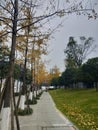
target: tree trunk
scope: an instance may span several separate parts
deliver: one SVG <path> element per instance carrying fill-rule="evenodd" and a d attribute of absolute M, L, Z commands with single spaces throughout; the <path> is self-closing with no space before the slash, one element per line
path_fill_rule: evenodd
<path fill-rule="evenodd" d="M 26 92 L 26 71 L 27 59 L 28 47 L 28 36 L 27 39 L 26 44 L 25 55 L 24 68 L 23 83 L 23 96 Z M 27 32 L 28 34 L 26 35 L 29 35 L 29 28 Z"/>
<path fill-rule="evenodd" d="M 29 99 L 32 100 L 33 94 L 31 90 L 30 92 Z"/>
<path fill-rule="evenodd" d="M 14 68 L 15 53 L 16 44 L 16 40 L 17 28 L 17 23 L 18 9 L 18 0 L 15 0 L 14 3 L 14 15 L 13 20 L 12 35 L 12 43 L 11 47 L 10 60 L 10 65 L 9 69 L 8 78 L 6 80 L 6 90 L 4 100 L 4 108 L 2 109 L 10 109 L 10 104 L 12 104 L 12 103 L 11 100 L 12 102 L 11 98 L 13 98 L 11 93 L 12 93 L 14 92 L 10 92 L 14 89 L 12 88 L 13 86 L 11 80 L 13 76 Z M 15 122 L 11 122 L 11 129 L 13 130 L 13 123 Z M 5 128 L 1 128 L 1 130 L 5 130 L 6 129 Z M 4 124 L 6 127 L 6 124 L 7 126 L 6 121 L 3 121 L 6 123 Z M 8 129 L 7 127 L 6 130 L 9 130 Z M 12 114 L 13 116 L 13 111 Z"/>
<path fill-rule="evenodd" d="M 19 95 L 19 96 L 16 107 L 17 107 L 17 110 L 19 108 L 20 100 L 21 100 L 22 90 L 20 90 Z"/>
<path fill-rule="evenodd" d="M 25 96 L 23 96 L 27 93 L 26 80 L 26 70 L 27 60 L 28 46 L 28 41 L 29 31 L 30 31 L 29 27 L 27 28 L 26 29 L 25 33 L 27 33 L 27 39 L 26 44 L 25 55 L 24 68 L 23 82 L 22 94 L 21 99 L 21 106 L 22 108 L 20 109 L 24 109 L 24 106 L 23 105 L 25 101 Z M 26 101 L 28 102 L 28 95 L 26 95 Z M 26 104 L 28 105 L 28 103 Z"/>
<path fill-rule="evenodd" d="M 20 130 L 19 119 L 18 120 L 17 108 L 15 99 L 14 88 L 13 90 L 13 96 L 12 94 L 13 98 L 13 103 L 14 111 L 16 122 L 17 130 Z M 13 89 L 14 87 L 14 80 L 13 82 Z M 14 120 L 14 119 L 13 118 L 13 120 Z"/>
<path fill-rule="evenodd" d="M 9 121 L 10 121 L 10 111 L 12 110 L 10 109 L 10 82 L 8 82 L 9 81 L 9 79 L 7 79 L 8 81 L 7 80 L 5 85 L 6 85 L 5 93 L 4 93 L 4 105 L 2 110 L 1 130 L 8 130 L 9 127 Z M 8 83 L 8 84 L 7 84 Z"/>
<path fill-rule="evenodd" d="M 15 110 L 15 116 L 16 122 L 17 130 L 20 130 L 19 119 L 18 120 L 17 108 L 15 100 L 15 95 L 13 95 L 14 106 Z"/>
<path fill-rule="evenodd" d="M 10 83 L 11 81 L 11 91 L 10 89 L 11 93 L 10 91 L 11 95 L 11 130 L 14 130 L 14 114 L 13 101 L 14 89 L 14 82 L 12 78 L 11 79 Z"/>

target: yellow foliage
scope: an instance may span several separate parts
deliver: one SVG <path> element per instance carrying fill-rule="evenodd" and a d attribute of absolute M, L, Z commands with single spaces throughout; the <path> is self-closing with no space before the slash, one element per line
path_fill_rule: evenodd
<path fill-rule="evenodd" d="M 39 84 L 43 83 L 47 81 L 48 81 L 48 75 L 49 75 L 47 71 L 46 70 L 45 66 L 43 62 L 40 62 L 38 65 L 38 62 L 35 69 L 37 70 L 35 75 L 35 79 L 38 83 Z"/>
<path fill-rule="evenodd" d="M 60 72 L 59 68 L 56 66 L 55 66 L 51 69 L 50 74 L 50 79 L 59 77 L 61 73 Z"/>

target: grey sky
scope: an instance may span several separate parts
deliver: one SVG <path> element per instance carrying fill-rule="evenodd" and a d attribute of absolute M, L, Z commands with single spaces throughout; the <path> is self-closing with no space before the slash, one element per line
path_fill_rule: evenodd
<path fill-rule="evenodd" d="M 51 50 L 51 51 L 47 57 L 46 55 L 46 59 L 51 61 L 47 64 L 48 70 L 54 66 L 55 65 L 56 65 L 61 69 L 59 70 L 64 71 L 65 68 L 64 63 L 65 56 L 64 55 L 64 50 L 66 47 L 67 42 L 68 44 L 68 40 L 70 36 L 74 36 L 75 38 L 79 38 L 79 36 L 84 36 L 88 38 L 88 37 L 92 37 L 96 40 L 95 41 L 96 46 L 98 43 L 98 17 L 96 20 L 92 19 L 88 20 L 87 16 L 77 16 L 73 14 L 73 15 L 68 16 L 65 20 L 64 19 L 63 26 L 59 29 L 60 30 L 51 36 L 53 36 L 56 38 L 49 40 L 49 45 L 50 43 L 49 50 Z M 95 57 L 96 56 L 97 58 L 98 54 L 98 47 L 96 47 L 96 50 L 90 54 L 89 54 L 87 58 Z"/>

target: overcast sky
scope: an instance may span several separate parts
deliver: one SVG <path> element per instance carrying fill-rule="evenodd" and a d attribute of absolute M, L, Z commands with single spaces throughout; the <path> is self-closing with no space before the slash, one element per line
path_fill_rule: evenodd
<path fill-rule="evenodd" d="M 74 15 L 71 15 L 64 19 L 63 26 L 59 28 L 59 30 L 55 33 L 51 35 L 55 37 L 53 39 L 52 37 L 49 41 L 49 46 L 48 50 L 50 50 L 50 52 L 48 56 L 45 56 L 45 59 L 50 61 L 47 65 L 48 70 L 52 68 L 53 66 L 57 65 L 60 69 L 60 71 L 64 71 L 65 67 L 64 62 L 65 57 L 64 53 L 64 49 L 65 49 L 68 42 L 69 37 L 72 36 L 76 38 L 79 38 L 79 36 L 85 36 L 86 38 L 91 37 L 93 37 L 95 41 L 94 42 L 97 46 L 98 42 L 98 17 L 95 21 L 95 19 L 92 19 L 88 20 L 87 16 L 79 16 L 72 14 Z M 88 58 L 97 57 L 98 55 L 98 47 L 95 48 L 97 49 L 86 57 Z M 55 22 L 54 23 L 55 25 Z"/>

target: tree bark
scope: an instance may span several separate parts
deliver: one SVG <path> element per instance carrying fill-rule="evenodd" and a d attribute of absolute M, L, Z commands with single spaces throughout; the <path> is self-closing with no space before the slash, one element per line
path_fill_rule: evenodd
<path fill-rule="evenodd" d="M 13 100 L 15 112 L 15 116 L 16 122 L 17 130 L 20 130 L 19 119 L 18 120 L 17 108 L 15 99 L 15 95 L 13 93 Z"/>
<path fill-rule="evenodd" d="M 13 96 L 12 98 L 13 92 L 13 81 L 12 80 L 14 71 L 14 67 L 15 55 L 16 41 L 17 28 L 17 24 L 18 10 L 18 0 L 15 0 L 14 3 L 14 14 L 12 22 L 13 25 L 12 30 L 12 43 L 11 48 L 10 59 L 10 63 L 8 77 L 6 80 L 6 90 L 4 100 L 4 108 L 8 108 L 11 107 L 11 130 L 15 129 L 14 128 L 14 126 L 13 115 L 14 117 L 13 112 Z"/>

